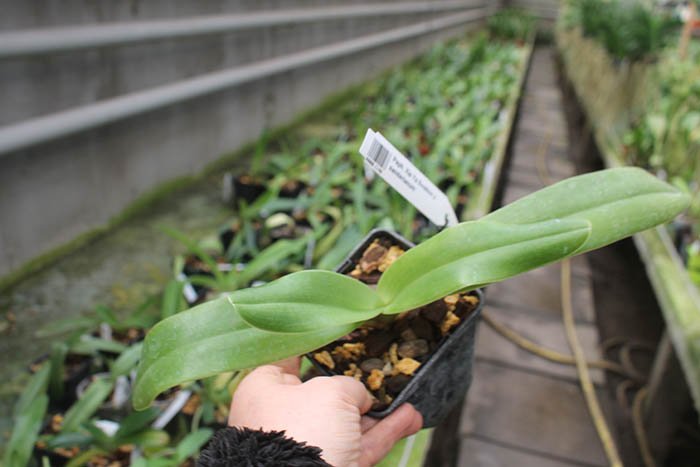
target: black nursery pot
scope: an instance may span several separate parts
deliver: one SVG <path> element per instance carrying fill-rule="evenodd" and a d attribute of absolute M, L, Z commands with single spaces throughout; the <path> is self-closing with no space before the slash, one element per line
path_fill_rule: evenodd
<path fill-rule="evenodd" d="M 376 418 L 384 418 L 406 402 L 411 403 L 423 416 L 423 428 L 434 427 L 443 420 L 454 406 L 466 395 L 472 380 L 472 367 L 473 363 L 476 326 L 482 310 L 484 295 L 481 290 L 474 290 L 479 299 L 477 307 L 468 315 L 446 336 L 441 340 L 438 346 L 421 365 L 409 382 L 385 410 L 371 411 L 367 414 Z M 335 272 L 345 274 L 352 270 L 370 244 L 376 239 L 386 239 L 407 250 L 415 245 L 395 233 L 387 230 L 375 229 L 352 251 Z M 322 374 L 330 376 L 335 374 L 316 361 L 310 353 L 306 355 Z"/>
<path fill-rule="evenodd" d="M 253 202 L 266 191 L 266 186 L 250 176 L 240 176 L 233 179 L 233 199 L 238 200 L 243 199 L 249 204 Z"/>

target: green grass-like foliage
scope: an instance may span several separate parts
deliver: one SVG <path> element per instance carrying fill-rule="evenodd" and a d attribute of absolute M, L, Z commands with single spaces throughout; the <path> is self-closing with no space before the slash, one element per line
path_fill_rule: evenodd
<path fill-rule="evenodd" d="M 675 40 L 679 24 L 677 20 L 662 11 L 658 11 L 640 2 L 634 2 L 614 0 L 607 1 L 599 0 L 575 0 L 570 3 L 566 12 L 567 18 L 563 21 L 569 26 L 580 25 L 585 36 L 594 38 L 601 43 L 612 57 L 619 60 L 626 59 L 637 61 L 653 58 L 668 44 Z"/>
<path fill-rule="evenodd" d="M 487 21 L 488 30 L 492 36 L 503 39 L 520 40 L 526 40 L 532 32 L 535 26 L 535 17 L 524 9 L 516 8 L 505 8 L 492 15 Z"/>
<path fill-rule="evenodd" d="M 36 438 L 40 430 L 49 402 L 46 392 L 49 384 L 51 369 L 50 365 L 45 365 L 32 376 L 16 405 L 13 417 L 13 432 L 5 448 L 5 452 L 2 463 L 6 466 L 25 466 L 30 459 Z"/>
<path fill-rule="evenodd" d="M 294 273 L 261 287 L 241 290 L 170 317 L 156 325 L 146 337 L 133 400 L 136 409 L 145 409 L 158 393 L 177 384 L 227 371 L 253 367 L 312 350 L 330 342 L 377 315 L 401 313 L 460 290 L 471 290 L 564 258 L 600 247 L 672 219 L 688 205 L 687 196 L 637 167 L 601 171 L 567 179 L 523 198 L 476 221 L 466 222 L 445 230 L 407 252 L 386 270 L 375 290 L 355 280 L 333 272 L 313 270 Z"/>

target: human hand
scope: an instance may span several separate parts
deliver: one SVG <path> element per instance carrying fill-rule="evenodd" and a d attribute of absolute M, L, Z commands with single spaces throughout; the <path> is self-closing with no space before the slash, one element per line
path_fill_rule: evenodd
<path fill-rule="evenodd" d="M 386 418 L 379 420 L 363 415 L 371 408 L 372 400 L 363 384 L 348 376 L 317 377 L 303 383 L 299 378 L 300 359 L 296 357 L 271 365 L 262 366 L 253 371 L 242 381 L 233 397 L 228 425 L 266 431 L 285 431 L 287 436 L 297 441 L 321 448 L 323 459 L 331 465 L 342 467 L 364 467 L 376 464 L 388 453 L 397 441 L 418 431 L 422 425 L 422 416 L 410 404 L 404 404 Z"/>

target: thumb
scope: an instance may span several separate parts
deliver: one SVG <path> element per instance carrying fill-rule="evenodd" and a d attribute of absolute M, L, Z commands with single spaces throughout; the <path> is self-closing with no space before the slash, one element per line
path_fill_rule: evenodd
<path fill-rule="evenodd" d="M 270 364 L 280 368 L 282 373 L 289 374 L 294 376 L 299 377 L 300 373 L 301 357 L 295 356 Z"/>
<path fill-rule="evenodd" d="M 261 366 L 255 369 L 244 381 L 250 385 L 255 386 L 252 382 L 261 383 L 263 382 L 290 385 L 297 385 L 302 383 L 299 378 L 300 364 L 300 357 L 292 357 L 281 361 L 266 365 Z"/>
<path fill-rule="evenodd" d="M 422 425 L 422 417 L 420 413 L 409 404 L 404 404 L 394 412 L 379 422 L 363 434 L 361 444 L 362 448 L 361 461 L 360 465 L 374 465 L 384 458 L 397 442 L 404 437 L 412 435 L 421 429 Z"/>

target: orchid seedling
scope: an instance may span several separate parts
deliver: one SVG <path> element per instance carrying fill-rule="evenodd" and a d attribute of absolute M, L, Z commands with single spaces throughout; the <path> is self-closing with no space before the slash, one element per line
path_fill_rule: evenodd
<path fill-rule="evenodd" d="M 276 241 L 262 250 L 241 270 L 221 271 L 215 259 L 199 248 L 185 236 L 180 233 L 171 230 L 171 235 L 175 236 L 181 241 L 208 266 L 214 276 L 200 275 L 189 276 L 188 280 L 195 285 L 200 285 L 219 292 L 230 291 L 245 287 L 253 281 L 259 279 L 285 262 L 299 255 L 305 249 L 307 244 L 315 234 L 320 235 L 321 232 L 309 233 L 299 238 L 289 240 L 285 239 Z"/>
<path fill-rule="evenodd" d="M 176 447 L 171 447 L 159 450 L 154 454 L 147 457 L 141 457 L 133 460 L 131 467 L 176 467 L 184 465 L 189 465 L 187 461 L 192 457 L 195 456 L 211 437 L 214 431 L 206 427 L 192 432 L 187 435 L 178 443 Z"/>
<path fill-rule="evenodd" d="M 239 290 L 171 317 L 157 324 L 146 337 L 133 398 L 135 408 L 144 410 L 159 393 L 175 385 L 227 371 L 249 368 L 313 350 L 331 342 L 379 315 L 396 315 L 432 302 L 455 292 L 472 290 L 568 257 L 595 249 L 670 220 L 688 206 L 687 196 L 637 167 L 601 171 L 570 178 L 529 195 L 478 220 L 466 222 L 450 227 L 408 251 L 386 269 L 375 289 L 347 276 L 324 270 L 307 270 L 290 274 L 261 287 Z"/>
<path fill-rule="evenodd" d="M 13 425 L 13 432 L 5 447 L 5 452 L 3 458 L 3 464 L 7 466 L 26 465 L 31 457 L 35 442 L 42 427 L 44 417 L 48 407 L 49 399 L 46 393 L 50 382 L 51 366 L 50 362 L 41 367 L 29 380 L 15 407 L 12 419 Z"/>

